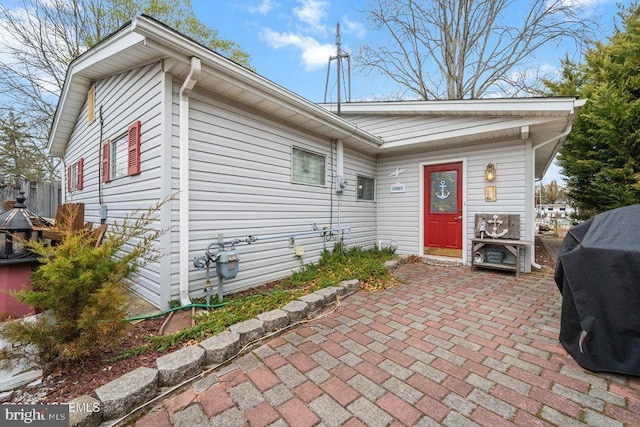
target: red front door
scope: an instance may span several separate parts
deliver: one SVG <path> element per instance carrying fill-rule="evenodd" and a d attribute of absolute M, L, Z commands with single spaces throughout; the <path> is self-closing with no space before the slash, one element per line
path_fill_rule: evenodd
<path fill-rule="evenodd" d="M 424 201 L 424 254 L 457 257 L 462 257 L 462 163 L 451 163 L 424 167 Z"/>

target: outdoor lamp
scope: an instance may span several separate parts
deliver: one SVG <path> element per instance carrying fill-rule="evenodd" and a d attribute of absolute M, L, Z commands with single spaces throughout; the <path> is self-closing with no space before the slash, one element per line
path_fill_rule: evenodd
<path fill-rule="evenodd" d="M 488 181 L 494 181 L 496 177 L 496 172 L 494 163 L 490 163 L 486 165 L 485 178 Z"/>
<path fill-rule="evenodd" d="M 46 220 L 31 212 L 26 209 L 24 192 L 20 190 L 20 195 L 16 198 L 16 202 L 11 210 L 0 214 L 0 258 L 5 259 L 15 259 L 32 257 L 32 255 L 25 245 L 25 241 L 31 239 L 38 240 L 42 239 L 42 227 L 52 226 Z"/>

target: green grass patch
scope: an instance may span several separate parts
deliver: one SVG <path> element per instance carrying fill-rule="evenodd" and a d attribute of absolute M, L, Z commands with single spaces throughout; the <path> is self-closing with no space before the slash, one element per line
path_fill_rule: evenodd
<path fill-rule="evenodd" d="M 228 327 L 236 323 L 251 319 L 261 313 L 279 308 L 301 296 L 338 283 L 344 280 L 359 279 L 363 289 L 373 291 L 387 288 L 397 283 L 383 264 L 394 257 L 393 251 L 372 249 L 364 250 L 358 247 L 347 249 L 339 242 L 332 251 L 323 251 L 318 263 L 307 265 L 287 278 L 274 283 L 267 292 L 257 293 L 245 292 L 225 298 L 226 305 L 196 317 L 196 325 L 173 334 L 161 336 L 150 336 L 148 344 L 124 351 L 108 362 L 120 360 L 149 351 L 165 351 L 189 341 L 200 341 L 224 331 Z M 211 304 L 217 304 L 217 298 L 212 298 Z"/>

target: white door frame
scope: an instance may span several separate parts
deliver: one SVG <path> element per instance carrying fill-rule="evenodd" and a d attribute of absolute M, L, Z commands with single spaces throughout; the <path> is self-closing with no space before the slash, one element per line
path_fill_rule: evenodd
<path fill-rule="evenodd" d="M 429 166 L 450 163 L 462 163 L 462 177 L 458 178 L 462 180 L 462 256 L 459 260 L 466 265 L 467 263 L 468 244 L 467 233 L 467 170 L 467 163 L 468 159 L 465 157 L 455 157 L 451 158 L 443 158 L 419 163 L 419 240 L 419 245 L 418 252 L 420 256 L 424 256 L 424 232 L 425 234 L 424 215 L 425 204 L 424 195 L 425 186 L 424 167 Z"/>

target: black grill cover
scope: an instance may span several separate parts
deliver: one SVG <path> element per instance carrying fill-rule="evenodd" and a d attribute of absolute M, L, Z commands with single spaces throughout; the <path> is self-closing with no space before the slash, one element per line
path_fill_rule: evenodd
<path fill-rule="evenodd" d="M 554 278 L 562 295 L 560 342 L 576 361 L 585 369 L 640 376 L 640 205 L 633 205 L 605 212 L 571 229 L 564 240 L 558 260 Z"/>

